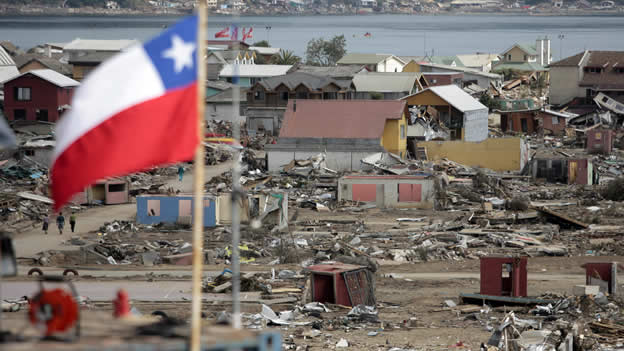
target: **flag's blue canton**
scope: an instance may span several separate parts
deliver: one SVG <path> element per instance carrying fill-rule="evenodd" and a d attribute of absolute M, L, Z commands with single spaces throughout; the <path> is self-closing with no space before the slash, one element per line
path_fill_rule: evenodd
<path fill-rule="evenodd" d="M 197 15 L 188 17 L 177 23 L 172 27 L 165 31 L 155 38 L 144 44 L 144 48 L 157 70 L 167 90 L 184 87 L 196 81 L 197 77 Z M 180 48 L 188 50 L 178 50 L 179 56 L 174 58 L 171 53 L 172 47 L 177 48 L 174 43 L 177 39 L 177 44 L 184 44 Z M 188 49 L 192 45 L 193 50 Z M 183 62 L 176 62 L 179 60 L 183 60 Z"/>

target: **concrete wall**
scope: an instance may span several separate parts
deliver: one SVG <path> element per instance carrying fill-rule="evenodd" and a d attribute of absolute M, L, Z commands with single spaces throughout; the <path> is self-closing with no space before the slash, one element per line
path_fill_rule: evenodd
<path fill-rule="evenodd" d="M 486 107 L 485 109 L 472 111 L 468 111 L 464 113 L 464 126 L 463 130 L 464 136 L 463 140 L 470 142 L 479 142 L 488 139 L 488 110 Z"/>
<path fill-rule="evenodd" d="M 370 155 L 379 151 L 362 152 L 346 151 L 326 151 L 326 164 L 328 168 L 337 171 L 356 171 L 361 169 L 361 164 L 360 160 Z M 317 155 L 322 151 L 296 151 L 272 151 L 268 152 L 268 170 L 273 171 L 280 170 L 282 166 L 283 166 L 295 159 L 300 160 L 309 158 Z"/>
<path fill-rule="evenodd" d="M 159 223 L 177 223 L 181 216 L 188 216 L 187 206 L 183 203 L 181 207 L 181 201 L 191 201 L 191 216 L 193 205 L 193 196 L 168 196 L 151 195 L 147 196 L 137 196 L 137 222 L 141 224 L 153 225 Z M 214 198 L 206 196 L 204 199 L 204 227 L 214 227 L 216 224 L 216 203 Z M 155 216 L 149 214 L 151 209 L 154 209 Z"/>
<path fill-rule="evenodd" d="M 550 68 L 550 77 L 549 100 L 550 104 L 557 105 L 564 104 L 576 97 L 585 97 L 585 90 L 578 85 L 582 75 L 580 67 L 559 67 L 555 66 Z"/>
<path fill-rule="evenodd" d="M 376 187 L 376 203 L 378 207 L 413 208 L 433 208 L 435 200 L 434 185 L 434 178 L 429 178 L 406 176 L 354 176 L 350 177 L 343 177 L 339 179 L 338 186 L 338 200 L 348 200 L 353 201 L 353 184 L 374 184 Z M 417 202 L 407 201 L 399 201 L 399 184 L 418 184 L 421 188 L 421 201 Z"/>
<path fill-rule="evenodd" d="M 275 107 L 277 108 L 258 108 L 248 107 L 246 110 L 247 129 L 251 131 L 258 131 L 262 125 L 266 131 L 270 131 L 274 135 L 278 135 L 281 127 L 281 122 L 286 108 Z"/>
<path fill-rule="evenodd" d="M 232 122 L 245 122 L 246 118 L 243 114 L 241 117 L 240 110 L 237 118 L 233 117 L 233 113 L 234 109 L 231 103 L 213 103 L 207 102 L 205 109 L 205 120 L 213 119 L 222 120 Z"/>
<path fill-rule="evenodd" d="M 430 160 L 438 160 L 444 158 L 472 167 L 481 167 L 491 169 L 497 171 L 519 171 L 523 168 L 526 161 L 526 146 L 523 139 L 519 138 L 497 138 L 493 139 L 487 139 L 481 142 L 447 141 L 437 141 L 419 142 L 418 146 L 427 148 L 427 154 Z M 523 159 L 523 152 L 525 156 Z"/>

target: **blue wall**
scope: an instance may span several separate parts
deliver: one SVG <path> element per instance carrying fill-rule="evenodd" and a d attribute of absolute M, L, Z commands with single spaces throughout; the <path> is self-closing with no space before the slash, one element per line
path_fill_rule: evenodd
<path fill-rule="evenodd" d="M 153 225 L 159 223 L 176 223 L 179 216 L 179 200 L 193 200 L 193 196 L 136 196 L 137 206 L 137 222 L 141 224 Z M 207 195 L 204 200 L 210 201 L 210 205 L 204 207 L 204 227 L 212 227 L 216 226 L 216 202 L 214 198 Z M 148 215 L 148 200 L 156 200 L 160 201 L 160 216 L 152 216 Z M 193 211 L 194 203 L 191 201 L 191 214 Z"/>

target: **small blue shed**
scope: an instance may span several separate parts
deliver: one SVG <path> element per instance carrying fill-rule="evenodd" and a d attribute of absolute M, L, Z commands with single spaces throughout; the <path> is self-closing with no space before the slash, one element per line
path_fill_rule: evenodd
<path fill-rule="evenodd" d="M 164 195 L 141 195 L 136 197 L 137 205 L 137 222 L 141 224 L 153 225 L 159 223 L 192 223 L 193 210 L 194 206 L 193 201 L 193 195 L 184 194 L 172 195 L 174 196 Z M 217 222 L 216 217 L 216 202 L 214 197 L 205 195 L 203 200 L 204 208 L 203 217 L 204 215 L 204 227 L 215 227 Z"/>

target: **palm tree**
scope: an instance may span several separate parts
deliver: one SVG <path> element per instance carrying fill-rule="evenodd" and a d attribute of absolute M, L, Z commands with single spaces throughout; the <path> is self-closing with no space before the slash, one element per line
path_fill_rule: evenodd
<path fill-rule="evenodd" d="M 282 50 L 280 49 L 279 53 L 274 55 L 271 59 L 271 63 L 281 65 L 294 65 L 300 62 L 301 58 L 300 57 L 295 55 L 293 51 L 289 50 Z"/>

